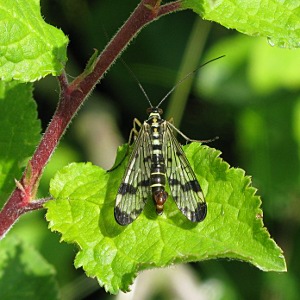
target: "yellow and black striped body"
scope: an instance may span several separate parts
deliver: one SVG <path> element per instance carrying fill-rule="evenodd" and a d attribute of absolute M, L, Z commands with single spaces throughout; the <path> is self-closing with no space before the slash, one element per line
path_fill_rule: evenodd
<path fill-rule="evenodd" d="M 151 144 L 152 150 L 151 157 L 150 180 L 150 187 L 152 192 L 152 196 L 154 201 L 156 205 L 156 211 L 160 216 L 163 212 L 163 208 L 169 194 L 165 191 L 166 179 L 166 171 L 165 160 L 163 156 L 162 148 L 163 144 L 163 135 L 161 123 L 165 122 L 161 117 L 161 113 L 160 109 L 152 109 L 149 116 L 148 120 L 146 122 L 150 125 L 151 129 Z"/>

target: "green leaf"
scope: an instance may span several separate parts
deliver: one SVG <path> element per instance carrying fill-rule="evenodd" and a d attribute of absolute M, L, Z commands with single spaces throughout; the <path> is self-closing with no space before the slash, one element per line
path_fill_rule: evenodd
<path fill-rule="evenodd" d="M 26 164 L 26 161 L 33 152 L 40 138 L 40 122 L 37 118 L 37 113 L 36 104 L 32 97 L 32 84 L 20 84 L 15 82 L 5 83 L 0 81 L 0 207 L 2 206 L 15 185 L 14 178 L 18 179 L 21 175 L 22 171 Z"/>
<path fill-rule="evenodd" d="M 51 194 L 57 199 L 46 204 L 48 209 L 46 217 L 50 224 L 50 228 L 62 233 L 62 240 L 77 244 L 80 250 L 75 259 L 75 266 L 84 268 L 88 276 L 97 277 L 100 284 L 111 293 L 117 293 L 119 289 L 128 290 L 137 272 L 145 269 L 168 266 L 175 263 L 206 260 L 216 258 L 226 258 L 243 260 L 252 264 L 265 271 L 286 271 L 285 261 L 281 250 L 270 237 L 267 229 L 263 227 L 260 197 L 255 195 L 255 189 L 250 186 L 250 178 L 244 176 L 244 171 L 240 169 L 229 168 L 228 164 L 218 157 L 220 152 L 197 143 L 193 143 L 184 147 L 187 156 L 198 177 L 208 204 L 208 215 L 204 221 L 196 224 L 187 220 L 178 209 L 171 199 L 167 201 L 163 216 L 157 216 L 152 201 L 148 201 L 143 213 L 132 224 L 123 227 L 117 224 L 114 218 L 114 202 L 125 166 L 124 164 L 110 174 L 90 163 L 72 164 L 59 171 L 51 183 Z M 120 156 L 125 154 L 124 149 Z"/>
<path fill-rule="evenodd" d="M 2 80 L 8 80 L 15 79 L 25 82 L 34 81 L 49 74 L 56 76 L 62 72 L 66 59 L 66 48 L 68 40 L 61 30 L 53 27 L 46 23 L 40 13 L 40 9 L 39 0 L 7 0 L 1 1 L 0 8 L 0 72 Z"/>
<path fill-rule="evenodd" d="M 47 263 L 40 255 L 37 251 L 14 237 L 9 236 L 0 241 L 0 291 L 1 299 L 9 300 L 20 299 L 24 300 L 29 299 L 35 299 L 52 300 L 59 299 L 58 289 L 55 277 L 55 272 L 52 266 Z"/>
<path fill-rule="evenodd" d="M 291 48 L 300 47 L 300 1 L 249 0 L 219 0 L 215 1 L 207 0 L 203 1 L 197 0 L 183 0 L 183 7 L 192 9 L 202 17 L 207 20 L 215 21 L 226 27 L 235 29 L 245 34 L 253 36 L 263 36 L 268 38 L 270 45 L 274 45 L 286 48 Z"/>

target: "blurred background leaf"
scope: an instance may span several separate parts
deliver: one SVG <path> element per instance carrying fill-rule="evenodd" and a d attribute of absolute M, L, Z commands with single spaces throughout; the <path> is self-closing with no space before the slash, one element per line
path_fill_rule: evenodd
<path fill-rule="evenodd" d="M 264 273 L 244 263 L 224 260 L 191 264 L 182 271 L 180 267 L 171 268 L 178 278 L 187 271 L 190 275 L 178 280 L 187 299 L 196 299 L 191 296 L 192 286 L 206 299 L 298 299 L 300 273 L 299 244 L 299 187 L 300 105 L 298 64 L 300 55 L 300 50 L 288 50 L 271 47 L 266 39 L 245 36 L 214 23 L 206 24 L 197 33 L 202 38 L 203 50 L 194 51 L 196 66 L 190 66 L 190 71 L 209 59 L 223 55 L 227 57 L 210 64 L 199 70 L 184 108 L 180 129 L 191 138 L 206 139 L 220 136 L 219 140 L 209 145 L 222 151 L 222 156 L 231 166 L 244 168 L 262 197 L 264 221 L 272 236 L 285 252 L 288 269 L 287 274 Z M 148 105 L 135 81 L 121 63 L 117 62 L 94 91 L 71 125 L 47 168 L 40 191 L 41 196 L 48 196 L 49 180 L 57 169 L 72 161 L 91 161 L 108 169 L 113 164 L 117 146 L 127 140 L 133 118 L 145 119 Z M 183 11 L 163 18 L 144 29 L 123 54 L 123 58 L 139 79 L 153 103 L 157 104 L 179 79 L 186 51 L 190 46 L 191 36 L 199 17 L 191 11 Z M 70 76 L 76 76 L 83 70 L 94 49 L 102 50 L 107 41 L 116 31 L 134 8 L 139 1 L 95 0 L 84 1 L 80 0 L 42 0 L 42 12 L 47 22 L 63 30 L 70 38 L 67 71 Z M 112 299 L 98 285 L 96 281 L 86 278 L 81 269 L 75 270 L 72 263 L 76 251 L 74 245 L 58 244 L 59 236 L 49 231 L 43 217 L 43 211 L 20 218 L 10 234 L 17 234 L 30 241 L 57 270 L 57 277 L 65 299 Z M 43 128 L 47 125 L 55 109 L 58 97 L 58 87 L 54 78 L 47 78 L 36 84 L 35 95 Z M 149 272 L 144 272 L 133 288 L 144 295 L 151 295 L 152 299 L 170 299 L 170 287 L 179 298 L 180 289 L 176 290 L 171 280 L 153 292 L 158 275 L 146 277 Z M 163 105 L 164 110 L 169 104 L 168 100 Z M 183 288 L 183 282 L 189 287 Z"/>
<path fill-rule="evenodd" d="M 0 241 L 0 259 L 1 271 L 0 278 L 1 298 L 9 300 L 10 299 L 37 299 L 53 300 L 60 299 L 59 292 L 55 278 L 55 269 L 47 263 L 43 257 L 33 248 L 29 246 L 27 242 L 22 241 L 15 237 L 8 237 Z"/>
<path fill-rule="evenodd" d="M 40 121 L 37 119 L 36 104 L 32 96 L 32 91 L 33 89 L 31 84 L 23 84 L 16 81 L 6 83 L 0 80 L 0 191 L 0 207 L 2 207 L 11 193 L 15 186 L 14 178 L 19 178 L 21 175 L 26 164 L 36 145 L 40 139 Z"/>

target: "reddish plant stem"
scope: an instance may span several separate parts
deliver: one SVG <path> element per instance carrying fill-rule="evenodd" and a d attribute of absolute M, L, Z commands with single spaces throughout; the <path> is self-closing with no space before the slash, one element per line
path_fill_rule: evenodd
<path fill-rule="evenodd" d="M 177 11 L 184 9 L 182 6 L 182 0 L 178 0 L 178 1 L 171 2 L 161 6 L 160 7 L 157 13 L 157 18 L 158 18 L 164 15 Z"/>
<path fill-rule="evenodd" d="M 11 195 L 4 207 L 0 213 L 0 238 L 4 236 L 9 229 L 23 213 L 41 208 L 47 199 L 41 199 L 36 201 L 32 201 L 35 195 L 41 175 L 47 163 L 58 144 L 63 134 L 78 110 L 92 90 L 102 77 L 107 70 L 111 65 L 143 27 L 163 15 L 179 10 L 182 2 L 178 1 L 161 6 L 160 5 L 161 0 L 142 0 L 135 10 L 99 56 L 94 64 L 94 68 L 90 72 L 85 71 L 80 75 L 69 85 L 65 73 L 58 77 L 61 90 L 59 102 L 56 111 L 37 148 L 26 168 L 20 181 Z"/>

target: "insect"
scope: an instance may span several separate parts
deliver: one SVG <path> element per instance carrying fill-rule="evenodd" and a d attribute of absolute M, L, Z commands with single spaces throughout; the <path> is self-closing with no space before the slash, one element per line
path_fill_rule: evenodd
<path fill-rule="evenodd" d="M 170 90 L 157 106 L 153 106 L 142 86 L 138 83 L 150 105 L 147 111 L 149 115 L 148 119 L 142 123 L 138 120 L 134 118 L 133 127 L 130 134 L 129 142 L 134 135 L 135 139 L 131 155 L 116 197 L 114 214 L 117 222 L 121 225 L 127 225 L 134 221 L 142 212 L 150 194 L 152 195 L 156 209 L 157 214 L 161 215 L 164 209 L 164 205 L 169 195 L 165 189 L 167 180 L 169 186 L 171 195 L 181 212 L 192 222 L 199 222 L 205 219 L 207 212 L 207 205 L 202 190 L 193 170 L 180 144 L 174 135 L 173 130 L 177 131 L 180 134 L 188 141 L 197 141 L 188 138 L 173 125 L 171 121 L 164 120 L 162 117 L 163 110 L 159 107 L 162 103 L 181 82 L 191 75 L 190 72 Z M 136 126 L 140 127 L 139 132 Z"/>

